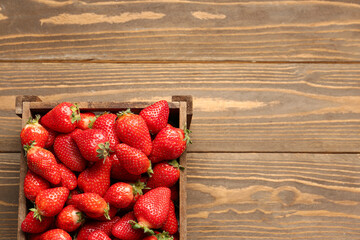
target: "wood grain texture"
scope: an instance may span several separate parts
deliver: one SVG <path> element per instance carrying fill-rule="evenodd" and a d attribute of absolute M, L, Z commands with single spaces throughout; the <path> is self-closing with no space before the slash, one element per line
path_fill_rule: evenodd
<path fill-rule="evenodd" d="M 0 135 L 0 152 L 19 152 L 19 136 L 21 128 L 20 120 L 14 113 L 15 95 L 38 95 L 45 101 L 156 101 L 162 99 L 171 100 L 171 95 L 192 95 L 194 99 L 194 113 L 191 128 L 193 132 L 192 137 L 195 144 L 189 147 L 190 152 L 204 152 L 208 151 L 223 152 L 343 152 L 358 152 L 360 148 L 360 69 L 358 64 L 149 64 L 41 63 L 0 63 L 0 127 L 2 131 Z"/>
<path fill-rule="evenodd" d="M 155 61 L 228 61 L 315 61 L 329 62 L 340 61 L 360 61 L 360 18 L 360 5 L 358 1 L 350 0 L 287 0 L 269 1 L 265 0 L 251 1 L 186 0 L 124 1 L 102 0 L 93 1 L 83 0 L 15 0 L 0 2 L 0 60 L 76 60 Z"/>
<path fill-rule="evenodd" d="M 18 207 L 19 173 L 19 163 L 21 158 L 19 153 L 1 153 L 0 156 L 0 214 L 0 239 L 6 239 L 13 240 L 17 239 Z"/>
<path fill-rule="evenodd" d="M 351 240 L 360 238 L 360 203 L 359 199 L 360 187 L 360 156 L 356 154 L 277 154 L 265 153 L 261 154 L 221 153 L 187 153 L 187 190 L 188 239 L 316 239 Z"/>

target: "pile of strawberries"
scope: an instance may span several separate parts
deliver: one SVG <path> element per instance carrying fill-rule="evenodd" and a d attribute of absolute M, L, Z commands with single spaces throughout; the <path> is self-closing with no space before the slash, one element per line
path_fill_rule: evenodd
<path fill-rule="evenodd" d="M 78 107 L 71 103 L 63 102 L 41 117 L 31 118 L 21 132 L 21 141 L 26 153 L 28 171 L 24 181 L 24 193 L 27 199 L 34 202 L 34 208 L 31 208 L 21 226 L 23 232 L 28 233 L 28 239 L 53 240 L 69 240 L 74 238 L 78 240 L 104 240 L 108 239 L 135 240 L 178 239 L 177 203 L 179 198 L 178 183 L 181 167 L 177 160 L 186 148 L 187 144 L 191 142 L 188 135 L 190 131 L 176 128 L 168 124 L 169 108 L 167 101 L 163 100 L 145 108 L 137 115 L 128 110 L 116 114 L 107 112 L 99 115 L 89 112 L 81 113 Z"/>

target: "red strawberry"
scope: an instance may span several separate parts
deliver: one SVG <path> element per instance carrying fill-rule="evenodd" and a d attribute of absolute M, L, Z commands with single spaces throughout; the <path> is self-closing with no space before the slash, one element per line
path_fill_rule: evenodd
<path fill-rule="evenodd" d="M 132 211 L 135 204 L 139 197 L 148 190 L 146 187 L 146 180 L 145 180 L 142 178 L 135 183 L 131 183 L 132 189 L 133 187 L 133 192 L 134 196 L 132 201 L 128 207 L 120 209 L 120 212 L 125 213 Z"/>
<path fill-rule="evenodd" d="M 74 130 L 80 120 L 79 108 L 75 105 L 67 102 L 64 102 L 59 104 L 51 110 L 45 115 L 41 118 L 41 124 L 55 131 L 63 133 L 68 133 Z"/>
<path fill-rule="evenodd" d="M 128 111 L 120 112 L 116 121 L 115 131 L 117 135 L 121 142 L 123 142 L 130 146 L 141 150 L 147 157 L 151 153 L 152 145 L 150 133 L 145 121 L 141 116 L 131 113 L 130 109 L 126 110 Z"/>
<path fill-rule="evenodd" d="M 60 163 L 59 165 L 58 163 L 61 174 L 61 179 L 60 186 L 68 188 L 70 190 L 74 190 L 77 186 L 77 178 L 75 174 L 68 168 L 63 164 Z"/>
<path fill-rule="evenodd" d="M 135 204 L 134 208 L 134 212 L 135 216 L 138 221 L 138 225 L 146 230 L 148 228 L 152 228 L 157 229 L 162 227 L 168 218 L 171 193 L 170 188 L 160 187 L 151 190 L 143 195 L 139 197 Z"/>
<path fill-rule="evenodd" d="M 108 220 L 109 218 L 109 206 L 103 198 L 99 195 L 95 193 L 82 193 L 84 194 L 80 194 L 72 196 L 72 201 L 77 208 L 88 216 L 94 218 L 100 217 L 104 215 Z"/>
<path fill-rule="evenodd" d="M 83 130 L 90 129 L 91 127 L 90 128 L 92 121 L 94 121 L 96 119 L 95 114 L 91 112 L 87 112 L 83 113 L 80 113 L 81 120 L 79 122 L 77 127 Z"/>
<path fill-rule="evenodd" d="M 99 194 L 100 196 L 104 196 L 104 195 L 110 186 L 110 175 L 111 167 L 112 163 L 110 158 L 106 158 L 104 162 L 102 161 L 97 162 L 92 166 L 81 172 L 78 178 L 78 186 L 84 193 L 90 192 Z"/>
<path fill-rule="evenodd" d="M 170 233 L 166 232 L 160 233 L 159 232 L 155 232 L 154 235 L 151 235 L 144 238 L 141 240 L 173 240 L 173 237 L 168 234 Z"/>
<path fill-rule="evenodd" d="M 120 182 L 113 184 L 107 191 L 104 197 L 105 201 L 109 203 L 110 205 L 115 207 L 118 208 L 124 208 L 128 207 L 133 200 L 134 197 L 133 188 L 130 184 L 121 182 Z"/>
<path fill-rule="evenodd" d="M 73 132 L 72 133 L 66 134 L 61 134 L 57 136 L 54 142 L 54 146 L 53 146 L 55 154 L 59 159 L 64 164 L 73 171 L 75 171 L 79 172 L 83 171 L 86 167 L 87 162 L 86 161 L 82 156 L 75 142 L 72 138 Z"/>
<path fill-rule="evenodd" d="M 53 130 L 49 129 L 51 128 L 46 128 L 45 126 L 45 128 L 48 132 L 49 134 L 46 142 L 44 147 L 47 149 L 51 148 L 53 146 L 55 139 L 58 134 L 58 133 Z"/>
<path fill-rule="evenodd" d="M 50 183 L 43 178 L 32 172 L 33 171 L 28 170 L 24 180 L 24 193 L 27 199 L 32 200 L 30 201 L 35 201 L 37 195 L 43 190 L 50 188 Z"/>
<path fill-rule="evenodd" d="M 129 173 L 123 166 L 116 155 L 117 154 L 113 154 L 109 157 L 112 159 L 111 178 L 113 178 L 121 181 L 134 182 L 141 178 L 141 175 L 134 175 Z"/>
<path fill-rule="evenodd" d="M 170 234 L 175 234 L 178 230 L 178 222 L 176 216 L 174 203 L 171 200 L 170 203 L 169 214 L 167 219 L 165 223 L 162 227 L 162 229 Z"/>
<path fill-rule="evenodd" d="M 71 236 L 65 231 L 61 229 L 52 229 L 42 234 L 40 239 L 43 240 L 72 240 Z"/>
<path fill-rule="evenodd" d="M 54 217 L 42 217 L 42 219 L 41 221 L 36 218 L 35 219 L 34 212 L 30 211 L 25 218 L 21 225 L 21 228 L 23 232 L 32 233 L 41 233 L 49 229 L 52 224 L 54 220 Z"/>
<path fill-rule="evenodd" d="M 139 175 L 146 172 L 150 173 L 152 172 L 151 168 L 151 164 L 149 160 L 145 154 L 140 150 L 136 148 L 131 147 L 127 144 L 121 143 L 116 146 L 115 151 L 118 158 L 122 166 L 130 173 L 134 175 Z"/>
<path fill-rule="evenodd" d="M 191 143 L 190 139 L 188 135 L 191 132 L 188 130 L 184 131 L 178 128 L 175 128 L 169 125 L 161 130 L 156 136 L 153 142 L 153 148 L 150 156 L 149 157 L 152 163 L 156 163 L 165 160 L 171 160 L 176 159 L 181 156 L 181 155 L 185 150 L 188 143 Z"/>
<path fill-rule="evenodd" d="M 108 113 L 105 112 L 104 114 L 99 116 L 95 121 L 92 126 L 93 129 L 98 129 L 102 130 L 107 133 L 108 139 L 109 139 L 110 147 L 111 150 L 114 151 L 116 145 L 119 144 L 119 140 L 116 134 L 115 129 L 115 121 L 117 117 L 117 115 L 116 114 Z"/>
<path fill-rule="evenodd" d="M 109 148 L 110 144 L 109 143 L 107 134 L 102 130 L 96 129 L 88 129 L 86 130 L 77 132 L 77 133 L 72 135 L 72 136 L 76 143 L 82 155 L 86 160 L 94 162 L 98 161 L 102 159 L 106 159 L 109 154 Z"/>
<path fill-rule="evenodd" d="M 104 232 L 109 236 L 111 235 L 111 230 L 114 225 L 115 224 L 119 221 L 120 217 L 116 216 L 112 219 L 112 220 L 104 222 L 97 221 L 87 222 L 83 225 L 79 231 L 77 236 L 77 240 L 88 240 L 89 235 L 93 232 L 99 230 L 103 231 Z"/>
<path fill-rule="evenodd" d="M 72 197 L 81 193 L 78 189 L 76 189 L 71 191 L 70 192 L 70 193 L 66 202 L 66 205 L 74 205 L 74 203 L 72 199 Z"/>
<path fill-rule="evenodd" d="M 36 209 L 29 209 L 35 213 L 35 217 L 40 219 L 41 221 L 42 216 L 49 217 L 51 217 L 57 215 L 62 210 L 67 199 L 69 194 L 69 190 L 67 188 L 63 187 L 59 187 L 55 188 L 52 188 L 41 191 L 37 196 L 35 201 L 36 207 Z"/>
<path fill-rule="evenodd" d="M 131 223 L 129 223 L 136 220 L 134 213 L 131 211 L 123 216 L 113 227 L 111 233 L 112 231 L 112 235 L 122 240 L 141 240 L 144 235 L 144 233 L 142 229 L 133 229 Z"/>
<path fill-rule="evenodd" d="M 62 209 L 62 211 L 57 215 L 56 220 L 56 227 L 64 230 L 68 232 L 72 232 L 79 228 L 84 221 L 85 220 L 83 215 L 82 212 L 73 205 L 69 205 Z"/>
<path fill-rule="evenodd" d="M 35 141 L 36 146 L 44 148 L 48 138 L 49 134 L 47 130 L 41 125 L 38 122 L 40 118 L 40 115 L 36 115 L 36 118 L 34 119 L 30 117 L 27 123 L 22 130 L 20 134 L 21 142 L 22 146 L 26 145 L 30 145 Z"/>
<path fill-rule="evenodd" d="M 39 147 L 33 146 L 28 146 L 30 147 L 25 147 L 25 151 L 27 152 L 27 164 L 29 169 L 35 173 L 39 175 L 53 184 L 59 184 L 61 180 L 61 174 L 56 160 L 54 155 L 49 151 L 45 149 Z"/>
<path fill-rule="evenodd" d="M 152 105 L 145 108 L 141 111 L 139 115 L 144 119 L 149 129 L 152 134 L 156 134 L 167 125 L 169 116 L 169 107 L 167 101 L 163 100 L 157 102 Z"/>
<path fill-rule="evenodd" d="M 93 218 L 94 220 L 103 221 L 107 221 L 111 220 L 115 217 L 119 210 L 119 209 L 112 206 L 109 206 L 109 219 L 107 219 L 104 215 L 100 217 L 94 218 Z"/>
<path fill-rule="evenodd" d="M 93 232 L 89 235 L 88 240 L 111 240 L 111 239 L 105 232 L 100 230 L 97 230 Z"/>
<path fill-rule="evenodd" d="M 180 169 L 181 167 L 176 160 L 173 160 L 169 162 L 162 162 L 155 165 L 153 169 L 153 173 L 151 177 L 148 179 L 147 183 L 147 187 L 152 188 L 163 187 L 167 187 L 169 188 L 175 185 L 175 184 L 178 180 L 180 176 Z"/>

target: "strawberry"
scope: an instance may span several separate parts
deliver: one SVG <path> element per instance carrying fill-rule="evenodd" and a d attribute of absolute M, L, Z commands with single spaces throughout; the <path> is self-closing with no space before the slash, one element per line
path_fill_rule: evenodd
<path fill-rule="evenodd" d="M 112 159 L 111 178 L 113 178 L 121 181 L 134 182 L 141 178 L 141 175 L 134 175 L 129 173 L 123 166 L 116 155 L 117 154 L 113 154 L 108 157 Z"/>
<path fill-rule="evenodd" d="M 148 179 L 147 183 L 147 187 L 152 188 L 163 187 L 167 187 L 169 188 L 175 185 L 175 184 L 178 180 L 180 176 L 180 171 L 181 167 L 176 160 L 173 160 L 169 162 L 161 162 L 155 165 L 153 169 L 153 173 L 151 177 Z"/>
<path fill-rule="evenodd" d="M 61 229 L 53 229 L 46 232 L 41 235 L 40 240 L 72 240 L 71 236 L 65 231 Z"/>
<path fill-rule="evenodd" d="M 64 208 L 61 211 L 57 216 L 56 219 L 56 227 L 64 230 L 68 232 L 72 232 L 79 228 L 81 225 L 85 220 L 83 215 L 82 212 L 73 205 L 69 205 Z"/>
<path fill-rule="evenodd" d="M 83 130 L 90 129 L 91 124 L 96 118 L 94 113 L 90 112 L 86 112 L 84 113 L 80 113 L 81 120 L 79 122 L 77 127 Z"/>
<path fill-rule="evenodd" d="M 64 133 L 68 133 L 74 130 L 80 120 L 79 108 L 75 105 L 67 102 L 64 102 L 59 104 L 42 117 L 40 121 L 42 125 L 51 129 L 58 132 Z"/>
<path fill-rule="evenodd" d="M 130 173 L 134 175 L 139 175 L 143 173 L 148 172 L 149 174 L 152 173 L 151 166 L 151 164 L 149 160 L 145 154 L 140 150 L 123 143 L 116 145 L 115 152 L 122 166 Z"/>
<path fill-rule="evenodd" d="M 99 230 L 100 230 L 104 232 L 109 236 L 111 235 L 111 230 L 115 223 L 116 224 L 120 219 L 120 217 L 116 216 L 112 219 L 112 220 L 104 222 L 96 221 L 87 222 L 81 227 L 79 231 L 76 239 L 79 240 L 88 240 L 89 235 L 93 232 Z"/>
<path fill-rule="evenodd" d="M 98 129 L 102 130 L 107 133 L 108 139 L 109 139 L 110 147 L 111 150 L 114 151 L 116 145 L 119 144 L 119 140 L 116 134 L 115 129 L 115 121 L 117 117 L 117 115 L 115 114 L 105 112 L 105 113 L 99 116 L 95 121 L 92 126 L 93 129 Z"/>
<path fill-rule="evenodd" d="M 53 147 L 55 154 L 59 159 L 64 164 L 73 171 L 75 171 L 79 172 L 83 171 L 86 167 L 87 162 L 86 161 L 82 156 L 75 142 L 72 138 L 72 136 L 74 132 L 67 134 L 61 134 L 56 137 L 54 143 Z"/>
<path fill-rule="evenodd" d="M 49 229 L 52 224 L 54 220 L 54 217 L 42 217 L 42 219 L 41 221 L 34 216 L 34 212 L 30 211 L 26 216 L 21 225 L 21 229 L 23 232 L 32 233 L 41 233 Z"/>
<path fill-rule="evenodd" d="M 20 134 L 20 137 L 22 146 L 27 145 L 29 145 L 33 142 L 35 142 L 36 146 L 44 148 L 48 138 L 49 134 L 49 133 L 43 126 L 39 124 L 40 115 L 36 115 L 36 118 L 34 119 L 30 117 Z"/>
<path fill-rule="evenodd" d="M 113 227 L 111 233 L 112 231 L 112 235 L 122 240 L 141 240 L 144 235 L 144 233 L 142 229 L 133 229 L 131 223 L 131 222 L 136 220 L 134 213 L 131 211 L 123 216 Z"/>
<path fill-rule="evenodd" d="M 72 197 L 81 193 L 78 189 L 73 189 L 75 190 L 70 191 L 70 193 L 66 202 L 66 205 L 74 205 L 74 203 L 72 199 Z"/>
<path fill-rule="evenodd" d="M 109 206 L 103 198 L 99 195 L 95 193 L 82 193 L 84 194 L 73 195 L 72 197 L 72 201 L 77 208 L 88 216 L 93 218 L 100 217 L 103 215 L 108 219 L 109 219 Z"/>
<path fill-rule="evenodd" d="M 178 230 L 178 222 L 176 216 L 174 203 L 171 200 L 170 203 L 169 214 L 167 219 L 165 223 L 162 227 L 162 229 L 170 234 L 175 234 Z"/>
<path fill-rule="evenodd" d="M 27 164 L 29 169 L 33 172 L 39 175 L 51 183 L 56 185 L 60 183 L 61 179 L 61 174 L 56 160 L 54 155 L 49 151 L 45 149 L 36 146 L 30 145 L 32 146 L 25 146 L 24 148 L 27 153 Z"/>
<path fill-rule="evenodd" d="M 97 162 L 92 166 L 81 172 L 78 178 L 78 186 L 84 193 L 90 192 L 99 194 L 100 196 L 104 196 L 104 195 L 110 186 L 110 175 L 111 167 L 112 163 L 110 158 L 105 158 L 104 163 L 101 161 Z"/>
<path fill-rule="evenodd" d="M 138 149 L 145 153 L 146 157 L 151 153 L 152 145 L 150 133 L 145 121 L 141 116 L 131 113 L 130 109 L 127 110 L 119 113 L 116 121 L 115 130 L 118 137 L 120 141 L 125 143 L 130 146 Z"/>
<path fill-rule="evenodd" d="M 146 181 L 142 178 L 135 183 L 131 183 L 132 189 L 133 187 L 133 192 L 134 196 L 132 201 L 128 207 L 120 209 L 120 212 L 125 213 L 130 212 L 128 211 L 133 211 L 133 208 L 136 202 L 140 196 L 148 190 L 148 188 L 146 188 Z"/>
<path fill-rule="evenodd" d="M 156 134 L 167 125 L 169 116 L 169 107 L 167 101 L 163 100 L 161 100 L 145 108 L 141 111 L 139 115 L 144 119 L 147 125 L 149 130 L 152 134 Z"/>
<path fill-rule="evenodd" d="M 109 148 L 110 144 L 109 143 L 107 134 L 102 130 L 98 129 L 88 129 L 86 130 L 80 131 L 75 134 L 72 135 L 72 136 L 76 143 L 82 155 L 86 160 L 94 162 L 98 161 L 102 159 L 106 159 L 109 154 Z"/>
<path fill-rule="evenodd" d="M 61 163 L 59 164 L 58 165 L 60 170 L 61 176 L 61 181 L 59 185 L 60 186 L 68 188 L 70 190 L 74 190 L 77 186 L 77 178 L 75 174 L 68 168 L 63 164 Z"/>
<path fill-rule="evenodd" d="M 46 142 L 44 148 L 49 149 L 53 146 L 55 139 L 58 134 L 57 132 L 52 130 L 49 128 L 45 127 L 45 128 L 48 132 L 49 134 Z"/>
<path fill-rule="evenodd" d="M 89 235 L 88 240 L 111 240 L 111 239 L 105 232 L 100 230 L 97 230 L 93 232 Z"/>
<path fill-rule="evenodd" d="M 37 196 L 35 201 L 36 207 L 35 209 L 29 209 L 35 213 L 35 217 L 41 220 L 42 216 L 49 217 L 51 217 L 57 215 L 62 210 L 65 203 L 68 197 L 70 191 L 67 188 L 63 187 L 56 187 L 58 188 L 54 188 L 46 189 L 40 192 Z"/>
<path fill-rule="evenodd" d="M 118 183 L 113 184 L 107 191 L 104 197 L 105 201 L 109 203 L 110 205 L 115 207 L 118 208 L 124 208 L 128 207 L 133 200 L 134 197 L 133 188 L 130 184 L 122 182 L 118 182 Z"/>
<path fill-rule="evenodd" d="M 151 235 L 144 238 L 141 240 L 172 240 L 174 239 L 172 235 L 171 237 L 168 232 L 164 232 L 160 233 L 159 232 L 155 232 L 154 235 Z"/>
<path fill-rule="evenodd" d="M 26 198 L 32 201 L 35 201 L 37 195 L 43 190 L 50 188 L 50 183 L 46 180 L 38 175 L 34 173 L 30 170 L 28 170 L 24 180 L 24 193 Z"/>
<path fill-rule="evenodd" d="M 156 163 L 165 160 L 171 160 L 176 159 L 181 156 L 181 155 L 185 150 L 188 143 L 192 143 L 188 135 L 190 133 L 189 129 L 184 131 L 178 128 L 175 128 L 169 125 L 161 130 L 156 136 L 153 142 L 153 148 L 150 156 L 149 157 L 152 163 Z"/>
<path fill-rule="evenodd" d="M 138 222 L 139 223 L 135 225 L 142 228 L 144 228 L 145 231 L 151 228 L 157 229 L 162 227 L 168 218 L 170 202 L 171 192 L 169 188 L 161 187 L 151 190 L 143 195 L 139 197 L 134 206 L 134 213 Z"/>

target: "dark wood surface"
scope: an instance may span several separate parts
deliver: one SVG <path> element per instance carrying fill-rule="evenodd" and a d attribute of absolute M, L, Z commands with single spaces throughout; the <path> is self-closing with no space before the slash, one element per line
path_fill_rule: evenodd
<path fill-rule="evenodd" d="M 360 164 L 360 2 L 353 0 L 276 1 L 266 0 L 243 1 L 227 0 L 157 0 L 153 1 L 69 0 L 14 0 L 0 2 L 0 239 L 16 239 L 19 177 L 21 119 L 15 115 L 15 99 L 17 95 L 38 95 L 45 101 L 154 101 L 162 99 L 171 100 L 171 95 L 192 95 L 194 99 L 192 129 L 193 144 L 188 149 L 187 188 L 188 199 L 186 203 L 188 239 L 332 239 L 347 240 L 360 239 Z"/>

